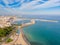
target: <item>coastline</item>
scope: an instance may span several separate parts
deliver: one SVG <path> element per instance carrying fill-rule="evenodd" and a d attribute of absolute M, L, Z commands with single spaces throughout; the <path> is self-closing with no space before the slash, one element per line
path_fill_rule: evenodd
<path fill-rule="evenodd" d="M 30 20 L 32 21 L 27 23 L 20 25 L 22 26 L 17 26 L 17 30 L 18 28 L 20 33 L 17 33 L 13 36 L 11 36 L 9 37 L 13 39 L 13 41 L 9 43 L 4 43 L 1 45 L 31 45 L 28 40 L 24 34 L 23 30 L 22 29 L 23 27 L 28 26 L 34 24 L 35 24 L 35 20 Z"/>
<path fill-rule="evenodd" d="M 24 34 L 23 30 L 22 29 L 23 27 L 28 26 L 34 24 L 35 24 L 35 20 L 30 20 L 32 21 L 27 23 L 20 25 L 22 26 L 18 26 L 18 27 L 20 31 L 19 37 L 15 44 L 27 45 L 31 45 L 28 40 Z"/>
<path fill-rule="evenodd" d="M 26 45 L 31 45 L 28 40 L 26 36 L 24 34 L 23 30 L 21 28 L 21 32 L 23 40 L 28 44 Z"/>
<path fill-rule="evenodd" d="M 13 39 L 15 40 L 9 43 L 4 43 L 1 45 L 31 45 L 28 40 L 24 34 L 24 33 L 21 27 L 20 26 L 16 27 L 20 29 L 20 33 L 16 35 L 13 37 L 11 38 L 15 38 Z"/>
<path fill-rule="evenodd" d="M 20 28 L 20 32 L 18 40 L 14 43 L 16 44 L 27 45 L 31 45 L 28 41 L 26 37 L 23 32 L 22 28 Z"/>
<path fill-rule="evenodd" d="M 24 34 L 23 30 L 22 29 L 23 27 L 28 26 L 34 24 L 35 24 L 35 20 L 30 20 L 32 21 L 27 23 L 20 25 L 22 26 L 18 26 L 18 27 L 20 31 L 19 37 L 17 41 L 16 40 L 15 44 L 27 45 L 31 45 L 28 40 Z"/>

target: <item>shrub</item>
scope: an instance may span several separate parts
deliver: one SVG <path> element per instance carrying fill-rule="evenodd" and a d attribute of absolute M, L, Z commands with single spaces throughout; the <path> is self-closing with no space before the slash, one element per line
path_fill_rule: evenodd
<path fill-rule="evenodd" d="M 13 41 L 13 39 L 9 38 L 5 41 L 8 43 Z"/>
<path fill-rule="evenodd" d="M 13 26 L 9 26 L 11 27 L 0 28 L 0 37 L 4 37 L 10 34 L 13 29 L 14 29 Z"/>

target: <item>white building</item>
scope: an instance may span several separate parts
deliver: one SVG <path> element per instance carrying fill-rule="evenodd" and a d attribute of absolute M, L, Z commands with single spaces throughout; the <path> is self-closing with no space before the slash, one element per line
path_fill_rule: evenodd
<path fill-rule="evenodd" d="M 0 16 L 0 27 L 2 28 L 11 26 L 11 19 L 14 20 L 14 17 L 6 16 Z"/>

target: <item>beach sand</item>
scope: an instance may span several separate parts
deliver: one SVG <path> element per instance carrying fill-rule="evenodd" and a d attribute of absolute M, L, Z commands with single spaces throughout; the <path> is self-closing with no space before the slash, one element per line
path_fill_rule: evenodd
<path fill-rule="evenodd" d="M 30 44 L 27 40 L 22 30 L 20 28 L 20 34 L 16 36 L 17 40 L 16 38 L 15 41 L 12 42 L 7 44 L 5 43 L 1 44 L 4 45 L 30 45 Z M 14 38 L 15 38 L 16 37 L 14 37 Z M 19 38 L 17 38 L 17 37 L 18 37 Z"/>
<path fill-rule="evenodd" d="M 30 43 L 29 43 L 24 35 L 23 31 L 20 29 L 20 34 L 17 41 L 14 43 L 17 45 L 17 44 L 26 45 L 30 45 Z"/>
<path fill-rule="evenodd" d="M 24 40 L 21 32 L 18 39 L 15 43 L 16 44 L 18 44 L 27 45 L 27 44 Z"/>

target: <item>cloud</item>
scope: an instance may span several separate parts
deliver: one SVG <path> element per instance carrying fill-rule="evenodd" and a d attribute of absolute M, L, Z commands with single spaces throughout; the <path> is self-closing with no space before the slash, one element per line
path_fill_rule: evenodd
<path fill-rule="evenodd" d="M 33 9 L 36 8 L 48 8 L 58 6 L 60 6 L 60 3 L 56 3 L 60 1 L 60 0 L 50 0 L 48 1 L 43 4 L 35 6 Z"/>
<path fill-rule="evenodd" d="M 1 0 L 0 2 L 0 6 L 1 5 L 9 7 L 17 8 L 17 7 L 21 9 L 30 9 L 43 8 L 47 8 L 51 7 L 60 6 L 60 0 Z"/>
<path fill-rule="evenodd" d="M 59 2 L 60 0 L 50 0 L 45 1 L 41 0 L 36 0 L 29 3 L 25 4 L 23 4 L 21 8 L 24 9 L 29 9 L 27 10 L 31 9 L 29 10 L 34 9 L 41 8 L 39 9 L 44 8 L 48 8 L 53 7 L 60 6 L 60 3 Z"/>
<path fill-rule="evenodd" d="M 42 10 L 42 9 L 52 8 L 52 7 L 57 7 L 57 6 L 60 6 L 60 0 L 0 0 L 0 13 L 2 11 L 2 14 L 3 12 L 6 11 L 6 12 L 12 13 L 12 14 L 15 13 L 15 14 L 20 14 L 20 13 L 27 14 L 28 11 L 28 14 L 33 14 L 33 13 L 40 14 L 39 12 L 43 13 L 42 12 L 45 12 L 45 11 L 42 11 L 42 12 L 40 11 L 40 8 Z M 34 12 L 36 9 L 39 9 L 37 12 Z M 46 12 L 46 15 L 48 11 Z M 59 11 L 57 11 L 60 14 Z M 30 10 L 32 10 L 32 12 Z M 51 11 L 50 13 L 52 13 Z M 2 7 L 4 7 L 2 8 Z M 5 10 L 3 11 L 3 10 Z M 1 10 L 2 9 L 2 10 Z M 16 13 L 15 12 L 16 12 Z M 45 14 L 45 13 L 44 14 Z M 57 14 L 57 13 L 56 14 Z"/>

